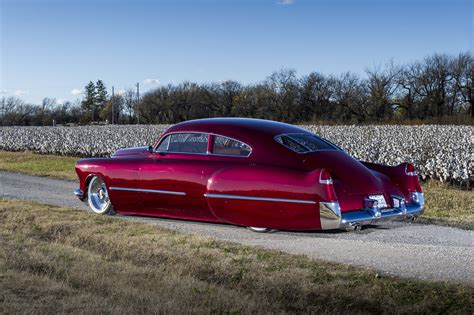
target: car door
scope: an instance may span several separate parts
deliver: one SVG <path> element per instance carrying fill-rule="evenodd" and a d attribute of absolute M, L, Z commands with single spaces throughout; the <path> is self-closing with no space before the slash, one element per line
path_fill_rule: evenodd
<path fill-rule="evenodd" d="M 213 219 L 209 215 L 207 204 L 204 195 L 206 187 L 203 181 L 203 166 L 209 161 L 208 148 L 209 134 L 191 132 L 187 133 L 182 132 L 170 134 L 164 138 L 153 153 L 140 164 L 139 179 L 140 187 L 143 191 L 142 202 L 143 211 L 150 215 L 155 215 L 194 219 Z"/>

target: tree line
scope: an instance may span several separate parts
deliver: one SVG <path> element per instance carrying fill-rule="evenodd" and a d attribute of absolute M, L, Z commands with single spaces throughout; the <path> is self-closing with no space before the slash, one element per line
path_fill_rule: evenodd
<path fill-rule="evenodd" d="M 326 75 L 317 71 L 300 77 L 293 69 L 284 69 L 274 72 L 260 83 L 244 85 L 234 80 L 204 84 L 185 82 L 175 85 L 162 86 L 147 92 L 139 100 L 133 89 L 112 97 L 101 80 L 86 86 L 82 102 L 51 106 L 51 99 L 45 99 L 40 106 L 29 105 L 16 98 L 7 99 L 8 105 L 2 116 L 3 124 L 34 125 L 48 124 L 53 120 L 62 123 L 71 122 L 85 124 L 100 120 L 121 123 L 136 123 L 139 115 L 140 123 L 174 123 L 195 118 L 234 116 L 269 119 L 294 123 L 317 122 L 352 123 L 374 123 L 409 120 L 439 122 L 455 117 L 471 124 L 474 117 L 473 79 L 474 75 L 474 59 L 472 53 L 461 53 L 456 56 L 441 54 L 435 54 L 418 61 L 403 65 L 397 65 L 391 62 L 379 67 L 369 68 L 361 75 L 348 72 L 338 75 Z"/>

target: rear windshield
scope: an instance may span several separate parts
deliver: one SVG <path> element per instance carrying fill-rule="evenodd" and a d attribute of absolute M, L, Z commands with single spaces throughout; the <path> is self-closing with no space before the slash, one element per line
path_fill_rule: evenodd
<path fill-rule="evenodd" d="M 303 134 L 284 134 L 276 136 L 275 139 L 277 142 L 281 144 L 295 152 L 299 153 L 303 153 L 312 152 L 320 150 L 341 150 L 337 146 L 328 141 L 321 138 L 315 135 L 301 133 Z"/>

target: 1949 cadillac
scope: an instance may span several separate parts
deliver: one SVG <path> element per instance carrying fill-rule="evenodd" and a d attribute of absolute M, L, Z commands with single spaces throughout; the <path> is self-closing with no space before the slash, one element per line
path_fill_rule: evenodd
<path fill-rule="evenodd" d="M 83 201 L 87 200 L 90 207 L 95 213 L 104 214 L 113 210 L 120 214 L 152 216 L 227 223 L 248 227 L 257 232 L 265 232 L 273 229 L 294 230 L 360 229 L 362 225 L 374 224 L 380 221 L 398 219 L 413 219 L 423 212 L 424 198 L 413 164 L 405 163 L 395 166 L 388 166 L 358 161 L 330 142 L 299 127 L 273 121 L 238 118 L 216 118 L 188 121 L 171 126 L 153 146 L 123 149 L 119 150 L 110 158 L 80 159 L 75 166 L 81 185 L 74 193 Z"/>

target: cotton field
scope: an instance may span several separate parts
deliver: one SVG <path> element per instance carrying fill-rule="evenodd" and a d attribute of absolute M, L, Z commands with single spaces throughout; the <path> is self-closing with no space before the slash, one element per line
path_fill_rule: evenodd
<path fill-rule="evenodd" d="M 467 183 L 473 177 L 474 161 L 474 126 L 448 126 L 432 125 L 410 126 L 392 125 L 370 126 L 328 126 L 304 125 L 302 127 L 330 140 L 344 149 L 356 158 L 361 160 L 390 165 L 395 165 L 406 161 L 414 163 L 418 171 L 423 179 L 430 178 L 459 183 Z M 84 156 L 105 156 L 109 155 L 119 148 L 152 144 L 167 127 L 167 125 L 156 125 L 148 126 L 142 125 L 108 126 L 54 127 L 0 127 L 0 149 L 12 151 L 29 150 L 41 153 Z"/>

